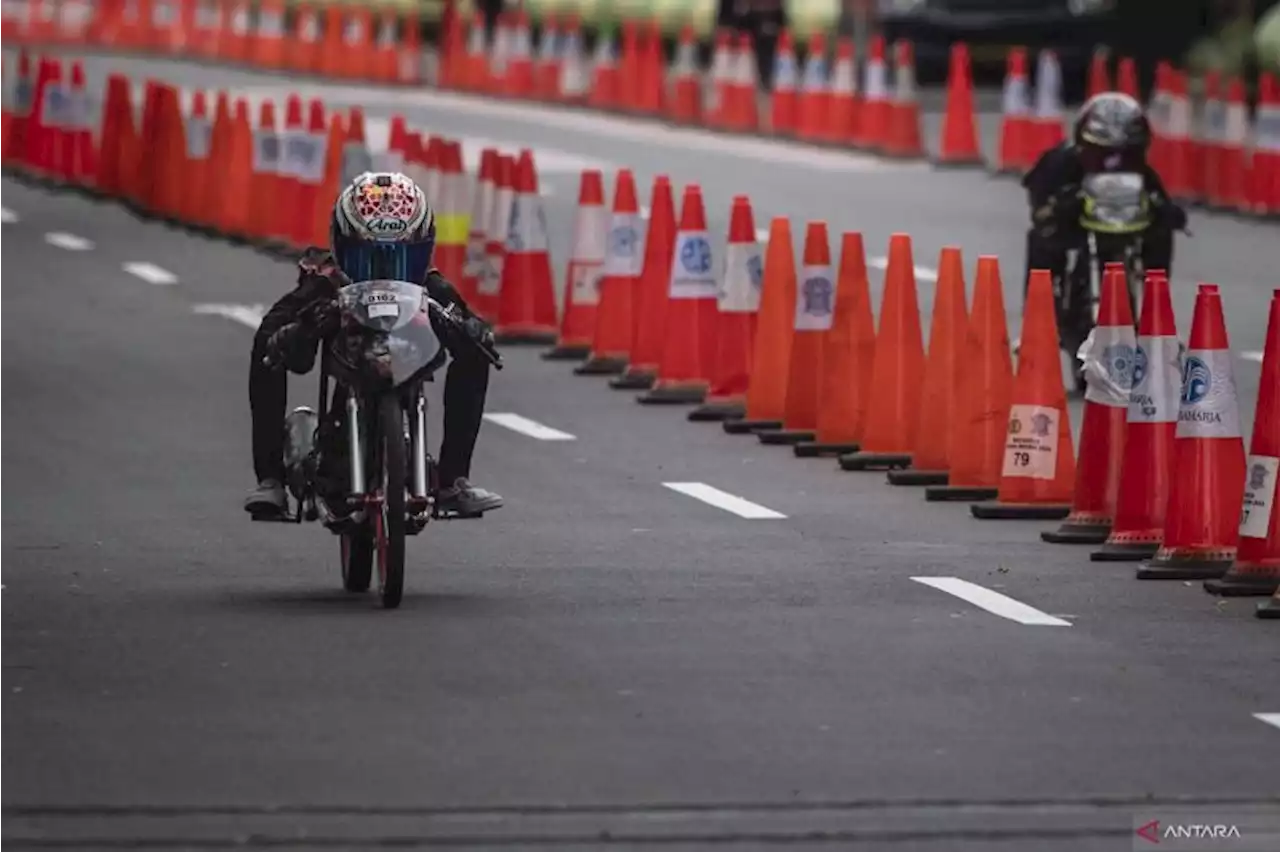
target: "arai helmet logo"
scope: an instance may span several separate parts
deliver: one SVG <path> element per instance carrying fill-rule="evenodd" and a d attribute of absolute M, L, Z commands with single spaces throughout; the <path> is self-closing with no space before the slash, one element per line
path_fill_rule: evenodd
<path fill-rule="evenodd" d="M 403 219 L 389 218 L 375 218 L 367 222 L 366 227 L 369 232 L 373 235 L 382 237 L 398 235 L 404 232 L 407 227 L 407 223 Z"/>

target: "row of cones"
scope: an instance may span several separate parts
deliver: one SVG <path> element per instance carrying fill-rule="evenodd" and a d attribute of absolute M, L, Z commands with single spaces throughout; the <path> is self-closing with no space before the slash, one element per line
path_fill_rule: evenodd
<path fill-rule="evenodd" d="M 905 233 L 892 236 L 878 332 L 873 321 L 861 234 L 842 234 L 840 262 L 834 266 L 825 223 L 808 223 L 798 269 L 788 219 L 774 219 L 766 249 L 757 245 L 749 199 L 734 198 L 723 271 L 717 278 L 699 186 L 685 187 L 678 221 L 669 178 L 654 180 L 647 231 L 642 229 L 633 175 L 620 170 L 607 229 L 603 224 L 599 173 L 584 173 L 578 232 L 566 282 L 566 321 L 558 346 L 546 357 L 584 359 L 578 374 L 616 374 L 612 388 L 641 390 L 641 403 L 700 403 L 690 420 L 720 420 L 729 434 L 755 434 L 764 444 L 793 445 L 796 456 L 837 456 L 844 471 L 886 470 L 892 485 L 923 486 L 929 502 L 970 502 L 976 518 L 1062 520 L 1061 529 L 1043 534 L 1046 542 L 1099 544 L 1094 561 L 1147 561 L 1137 574 L 1142 579 L 1206 579 L 1209 591 L 1224 595 L 1272 594 L 1280 585 L 1280 504 L 1275 493 L 1280 455 L 1280 290 L 1273 300 L 1250 458 L 1245 458 L 1221 298 L 1216 285 L 1201 284 L 1187 351 L 1178 344 L 1167 277 L 1153 270 L 1145 280 L 1136 332 L 1123 266 L 1106 268 L 1097 329 L 1082 351 L 1088 381 L 1079 461 L 1074 451 L 1062 375 L 1050 274 L 1036 270 L 1029 283 L 1017 369 L 1012 365 L 998 258 L 979 257 L 972 311 L 967 307 L 960 249 L 942 250 L 927 354 L 917 304 L 911 241 Z M 593 298 L 579 304 L 575 270 L 582 263 L 600 270 Z"/>

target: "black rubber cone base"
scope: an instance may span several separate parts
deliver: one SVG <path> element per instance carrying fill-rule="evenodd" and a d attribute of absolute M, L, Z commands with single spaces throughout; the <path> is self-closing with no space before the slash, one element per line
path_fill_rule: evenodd
<path fill-rule="evenodd" d="M 844 455 L 839 458 L 840 469 L 847 471 L 872 471 L 907 468 L 911 463 L 912 456 L 907 454 L 883 453 L 859 452 Z"/>
<path fill-rule="evenodd" d="M 584 375 L 588 376 L 605 375 L 617 376 L 625 371 L 627 364 L 625 359 L 600 356 L 602 357 L 589 358 L 586 362 L 573 369 L 574 375 Z"/>
<path fill-rule="evenodd" d="M 738 403 L 716 403 L 712 402 L 700 406 L 689 413 L 687 419 L 692 422 L 722 422 L 728 420 L 737 420 L 742 418 L 745 414 L 744 406 Z"/>
<path fill-rule="evenodd" d="M 1273 598 L 1272 600 L 1259 605 L 1255 616 L 1262 619 L 1280 619 L 1280 598 Z"/>
<path fill-rule="evenodd" d="M 1225 597 L 1246 597 L 1255 596 L 1259 597 L 1273 595 L 1280 586 L 1280 577 L 1264 575 L 1233 575 L 1229 574 L 1219 579 L 1212 579 L 1204 582 L 1204 588 L 1208 593 Z"/>
<path fill-rule="evenodd" d="M 1071 507 L 1065 504 L 1049 504 L 1045 505 L 1025 504 L 1006 504 L 992 501 L 977 503 L 971 506 L 971 514 L 978 519 L 1003 520 L 1059 520 L 1069 516 Z"/>
<path fill-rule="evenodd" d="M 949 473 L 945 471 L 935 471 L 907 469 L 905 470 L 892 470 L 887 473 L 887 480 L 889 484 L 897 486 L 945 486 L 949 481 Z"/>
<path fill-rule="evenodd" d="M 1159 542 L 1141 543 L 1117 542 L 1106 542 L 1100 549 L 1090 554 L 1090 560 L 1094 562 L 1138 562 L 1148 560 L 1155 556 L 1159 548 Z"/>
<path fill-rule="evenodd" d="M 656 377 L 653 373 L 642 371 L 628 371 L 609 382 L 609 387 L 618 390 L 647 390 L 652 387 Z"/>
<path fill-rule="evenodd" d="M 839 456 L 860 452 L 860 445 L 856 443 L 825 443 L 812 441 L 810 442 L 803 442 L 795 445 L 794 450 L 796 457 L 809 458 Z"/>
<path fill-rule="evenodd" d="M 1185 581 L 1218 579 L 1225 575 L 1233 563 L 1231 559 L 1161 557 L 1158 552 L 1155 558 L 1137 569 L 1136 578 L 1142 580 L 1180 580 Z"/>
<path fill-rule="evenodd" d="M 1104 544 L 1110 534 L 1111 525 L 1104 523 L 1091 523 L 1075 521 L 1069 519 L 1056 530 L 1041 532 L 1041 540 L 1048 543 L 1063 544 Z"/>
<path fill-rule="evenodd" d="M 542 359 L 548 361 L 584 361 L 590 356 L 590 347 L 585 345 L 561 345 L 541 354 Z"/>
<path fill-rule="evenodd" d="M 723 430 L 728 434 L 741 435 L 754 434 L 762 430 L 773 430 L 782 428 L 782 422 L 769 420 L 750 420 L 743 419 L 725 421 L 722 425 Z"/>
<path fill-rule="evenodd" d="M 925 496 L 926 502 L 960 502 L 971 503 L 995 499 L 998 495 L 998 489 L 972 486 L 949 486 L 926 487 Z"/>
<path fill-rule="evenodd" d="M 527 345 L 534 346 L 551 345 L 556 342 L 557 336 L 555 332 L 520 331 L 495 332 L 494 339 L 497 344 L 504 345 Z"/>
<path fill-rule="evenodd" d="M 815 432 L 803 430 L 795 430 L 777 429 L 775 430 L 761 430 L 756 433 L 760 443 L 767 445 L 786 446 L 792 446 L 804 442 L 811 442 L 815 436 Z"/>
<path fill-rule="evenodd" d="M 707 389 L 703 386 L 677 386 L 655 386 L 637 397 L 637 402 L 649 405 L 676 405 L 699 404 L 705 399 Z"/>

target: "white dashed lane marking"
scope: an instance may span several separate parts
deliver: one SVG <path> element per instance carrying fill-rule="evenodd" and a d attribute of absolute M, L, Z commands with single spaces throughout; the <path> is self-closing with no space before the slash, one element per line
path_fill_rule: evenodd
<path fill-rule="evenodd" d="M 12 211 L 7 208 L 0 207 L 0 222 L 5 223 L 3 224 L 16 223 L 20 218 Z"/>
<path fill-rule="evenodd" d="M 265 310 L 264 305 L 210 304 L 198 304 L 193 307 L 193 312 L 202 315 L 220 316 L 256 330 L 261 323 Z"/>
<path fill-rule="evenodd" d="M 917 280 L 936 281 L 938 277 L 937 271 L 931 268 L 917 265 L 913 268 Z M 868 267 L 878 270 L 883 271 L 888 268 L 888 257 L 870 257 L 867 261 Z"/>
<path fill-rule="evenodd" d="M 1071 626 L 1069 622 L 1043 612 L 997 592 L 955 577 L 911 577 L 913 581 L 923 584 L 955 596 L 995 615 L 1029 626 Z"/>
<path fill-rule="evenodd" d="M 125 271 L 153 285 L 169 285 L 176 284 L 178 279 L 174 274 L 156 265 L 144 262 L 130 262 L 122 265 Z"/>
<path fill-rule="evenodd" d="M 662 484 L 667 488 L 686 495 L 746 519 L 785 519 L 785 515 L 760 505 L 700 482 L 668 482 Z"/>
<path fill-rule="evenodd" d="M 1280 713 L 1255 713 L 1253 717 L 1280 730 Z"/>
<path fill-rule="evenodd" d="M 484 419 L 516 432 L 538 440 L 549 441 L 567 441 L 576 440 L 574 435 L 561 431 L 514 413 L 485 413 Z"/>
<path fill-rule="evenodd" d="M 1260 351 L 1247 351 L 1239 353 L 1241 359 L 1255 363 L 1262 363 L 1264 353 Z"/>
<path fill-rule="evenodd" d="M 52 232 L 45 235 L 46 243 L 65 250 L 74 251 L 87 251 L 93 249 L 93 243 L 87 239 L 71 234 L 60 232 Z"/>

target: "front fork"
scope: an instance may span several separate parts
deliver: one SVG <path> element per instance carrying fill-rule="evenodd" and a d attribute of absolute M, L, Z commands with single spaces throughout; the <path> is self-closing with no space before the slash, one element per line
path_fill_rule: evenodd
<path fill-rule="evenodd" d="M 416 389 L 412 396 L 410 423 L 411 507 L 414 514 L 419 514 L 428 508 L 431 483 L 429 475 L 429 454 L 427 449 L 426 400 L 420 389 Z M 360 400 L 353 394 L 346 399 L 346 410 L 348 434 L 351 493 L 356 496 L 366 495 L 368 490 L 365 467 L 367 449 L 362 422 Z"/>

